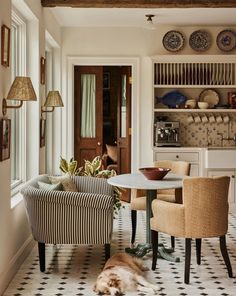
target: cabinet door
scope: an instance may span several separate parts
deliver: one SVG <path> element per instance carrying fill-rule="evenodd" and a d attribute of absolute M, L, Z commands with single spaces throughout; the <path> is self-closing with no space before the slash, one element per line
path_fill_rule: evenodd
<path fill-rule="evenodd" d="M 228 176 L 230 177 L 230 181 L 229 194 L 228 199 L 229 203 L 234 203 L 235 201 L 235 171 L 233 170 L 209 170 L 207 175 L 210 177 L 221 176 Z"/>
<path fill-rule="evenodd" d="M 199 176 L 199 153 L 197 152 L 181 152 L 177 151 L 175 152 L 155 152 L 154 157 L 154 161 L 163 160 L 183 161 L 186 161 L 190 163 L 191 165 L 190 172 L 190 176 Z"/>

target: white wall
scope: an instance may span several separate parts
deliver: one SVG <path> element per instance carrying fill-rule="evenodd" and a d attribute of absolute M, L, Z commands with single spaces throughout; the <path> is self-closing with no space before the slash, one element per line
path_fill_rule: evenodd
<path fill-rule="evenodd" d="M 24 206 L 22 201 L 12 208 L 11 206 L 10 185 L 10 160 L 6 160 L 0 163 L 0 246 L 0 296 L 7 286 L 12 277 L 31 249 L 33 245 Z M 32 25 L 34 30 L 34 37 L 32 47 L 28 53 L 31 52 L 31 56 L 28 56 L 30 62 L 26 70 L 31 77 L 38 98 L 40 98 L 44 95 L 44 86 L 40 85 L 39 80 L 39 65 L 40 57 L 45 55 L 45 29 L 47 29 L 53 37 L 60 45 L 60 29 L 52 15 L 48 11 L 44 16 L 40 1 L 30 0 L 12 0 L 27 19 L 30 26 Z M 44 154 L 41 155 L 39 149 L 39 120 L 41 101 L 38 99 L 38 102 L 31 103 L 27 106 L 30 112 L 31 122 L 34 122 L 30 129 L 32 135 L 28 141 L 31 151 L 28 155 L 28 159 L 31 163 L 29 171 L 29 177 L 39 173 L 39 163 L 44 161 Z M 11 81 L 11 72 L 10 67 L 6 68 L 0 65 L 0 114 L 2 114 L 2 98 L 7 95 Z M 1 0 L 0 17 L 0 25 L 4 24 L 11 28 L 11 0 Z M 12 113 L 8 110 L 8 118 Z"/>
<path fill-rule="evenodd" d="M 134 114 L 138 120 L 136 130 L 133 130 L 133 137 L 140 138 L 138 147 L 133 147 L 133 154 L 137 148 L 139 152 L 138 161 L 133 168 L 152 164 L 153 156 L 151 144 L 152 134 L 152 78 L 151 61 L 150 57 L 159 54 L 166 55 L 171 53 L 167 52 L 162 45 L 162 38 L 167 31 L 175 29 L 181 31 L 184 35 L 186 39 L 186 46 L 177 54 L 197 54 L 192 50 L 188 44 L 188 40 L 191 33 L 198 29 L 205 29 L 211 33 L 213 41 L 211 48 L 203 54 L 223 54 L 217 47 L 215 42 L 217 34 L 227 27 L 184 27 L 180 28 L 161 26 L 155 30 L 128 28 L 63 28 L 62 33 L 62 56 L 63 92 L 66 97 L 68 94 L 68 88 L 71 84 L 68 80 L 68 57 L 100 57 L 101 59 L 105 57 L 138 57 L 140 60 L 140 66 L 138 74 L 139 78 L 140 96 L 140 101 L 137 109 L 138 114 Z M 63 141 L 64 145 L 68 145 L 65 137 Z M 64 147 L 64 154 L 68 150 Z M 62 112 L 66 113 L 66 107 Z M 232 53 L 235 54 L 235 49 Z"/>

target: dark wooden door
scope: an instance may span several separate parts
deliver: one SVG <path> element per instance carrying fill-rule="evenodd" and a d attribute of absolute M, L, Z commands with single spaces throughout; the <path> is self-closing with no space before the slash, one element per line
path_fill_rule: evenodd
<path fill-rule="evenodd" d="M 131 172 L 131 80 L 132 82 L 131 73 L 131 66 L 123 66 L 119 68 L 121 72 L 120 75 L 120 88 L 118 100 L 117 105 L 117 135 L 118 157 L 118 174 L 123 174 Z M 123 194 L 122 199 L 126 201 L 130 201 L 130 190 L 127 190 L 125 194 Z"/>
<path fill-rule="evenodd" d="M 74 69 L 74 156 L 77 161 L 79 166 L 84 166 L 84 160 L 92 160 L 95 156 L 102 155 L 102 118 L 103 82 L 103 68 L 98 66 L 75 66 Z"/>

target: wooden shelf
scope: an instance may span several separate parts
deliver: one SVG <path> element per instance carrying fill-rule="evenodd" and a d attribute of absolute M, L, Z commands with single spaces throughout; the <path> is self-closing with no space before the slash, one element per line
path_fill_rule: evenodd
<path fill-rule="evenodd" d="M 193 89 L 202 88 L 208 89 L 210 88 L 214 88 L 231 89 L 236 88 L 236 85 L 153 85 L 154 88 L 157 89 L 163 88 L 170 89 L 189 88 Z"/>
<path fill-rule="evenodd" d="M 236 113 L 236 109 L 173 109 L 166 109 L 162 108 L 164 109 L 154 109 L 154 112 L 169 113 Z"/>

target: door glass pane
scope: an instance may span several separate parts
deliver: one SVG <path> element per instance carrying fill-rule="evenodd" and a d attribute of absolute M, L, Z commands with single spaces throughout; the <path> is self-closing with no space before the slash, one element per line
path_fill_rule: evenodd
<path fill-rule="evenodd" d="M 127 113 L 126 106 L 126 75 L 122 75 L 122 89 L 121 106 L 121 112 L 120 116 L 121 120 L 121 137 L 126 137 L 126 111 Z"/>
<path fill-rule="evenodd" d="M 96 124 L 96 116 L 95 112 L 96 108 L 96 78 L 95 74 L 82 74 L 81 77 L 81 137 L 84 138 L 94 138 L 96 135 L 96 128 L 95 130 Z"/>

